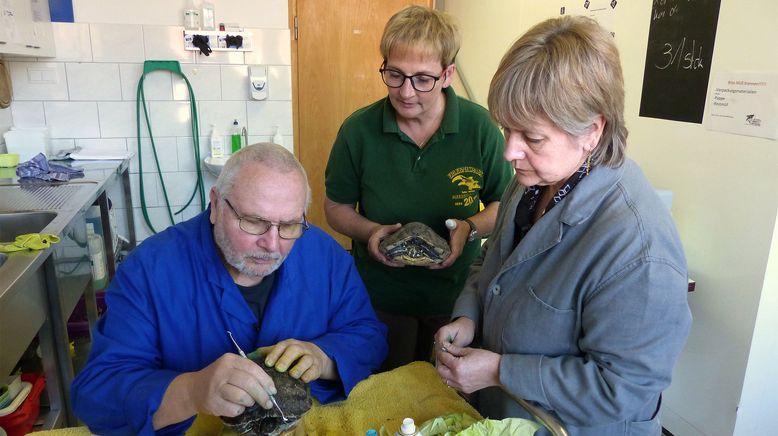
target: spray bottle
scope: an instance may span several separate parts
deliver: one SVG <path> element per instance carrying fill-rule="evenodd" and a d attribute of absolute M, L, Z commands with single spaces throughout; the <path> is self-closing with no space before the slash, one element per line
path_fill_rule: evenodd
<path fill-rule="evenodd" d="M 242 144 L 241 133 L 241 129 L 236 118 L 233 123 L 232 128 L 230 133 L 231 141 L 231 153 L 235 153 L 240 150 Z"/>

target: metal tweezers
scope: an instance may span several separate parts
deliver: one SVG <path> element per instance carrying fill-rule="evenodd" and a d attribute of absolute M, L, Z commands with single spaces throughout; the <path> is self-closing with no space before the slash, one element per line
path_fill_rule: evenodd
<path fill-rule="evenodd" d="M 239 355 L 244 358 L 247 358 L 247 356 L 235 340 L 230 330 L 227 331 L 227 332 L 232 342 L 237 350 Z M 289 419 L 285 417 L 284 413 L 276 401 L 275 396 L 268 393 L 268 395 L 271 401 L 281 414 L 282 420 L 287 423 Z"/>

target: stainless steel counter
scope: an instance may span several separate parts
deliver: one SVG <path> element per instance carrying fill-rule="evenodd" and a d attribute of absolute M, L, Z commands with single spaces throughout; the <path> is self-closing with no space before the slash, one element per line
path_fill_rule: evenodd
<path fill-rule="evenodd" d="M 0 368 L 0 376 L 9 375 L 36 334 L 39 339 L 43 367 L 47 382 L 49 413 L 45 414 L 45 428 L 52 428 L 64 425 L 75 425 L 76 421 L 69 404 L 69 388 L 74 374 L 69 352 L 69 339 L 67 335 L 67 320 L 82 295 L 86 296 L 90 325 L 96 320 L 95 299 L 91 284 L 91 268 L 87 244 L 85 210 L 93 205 L 100 205 L 105 248 L 108 259 L 109 279 L 115 273 L 115 263 L 106 191 L 117 182 L 122 184 L 129 231 L 128 249 L 134 248 L 135 242 L 127 160 L 117 161 L 73 161 L 70 166 L 85 168 L 85 177 L 66 182 L 21 181 L 15 178 L 0 179 L 0 242 L 12 242 L 15 235 L 35 232 L 59 235 L 61 241 L 44 250 L 9 253 L 0 266 Z"/>

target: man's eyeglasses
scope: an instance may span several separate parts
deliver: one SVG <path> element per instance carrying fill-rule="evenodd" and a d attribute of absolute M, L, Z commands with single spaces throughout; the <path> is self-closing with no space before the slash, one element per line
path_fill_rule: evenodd
<path fill-rule="evenodd" d="M 247 233 L 254 235 L 260 235 L 264 234 L 272 227 L 277 226 L 280 238 L 288 240 L 292 240 L 300 238 L 309 227 L 305 215 L 303 215 L 303 221 L 298 223 L 288 223 L 286 222 L 274 223 L 259 217 L 245 216 L 241 216 L 230 203 L 228 199 L 223 198 L 224 201 L 238 218 L 240 229 Z"/>
<path fill-rule="evenodd" d="M 389 88 L 398 88 L 402 87 L 406 79 L 410 79 L 412 86 L 416 91 L 423 92 L 428 92 L 433 90 L 437 81 L 443 76 L 434 76 L 426 74 L 405 75 L 405 74 L 397 70 L 389 68 L 385 68 L 385 63 L 379 70 L 383 81 Z"/>

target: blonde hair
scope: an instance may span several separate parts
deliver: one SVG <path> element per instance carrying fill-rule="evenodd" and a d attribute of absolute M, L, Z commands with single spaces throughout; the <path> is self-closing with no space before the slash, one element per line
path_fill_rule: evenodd
<path fill-rule="evenodd" d="M 306 189 L 305 210 L 307 211 L 311 201 L 311 190 L 305 170 L 301 164 L 292 153 L 282 146 L 272 143 L 258 143 L 243 148 L 231 156 L 225 164 L 216 180 L 215 187 L 221 197 L 229 196 L 235 184 L 238 175 L 243 165 L 250 162 L 260 163 L 269 168 L 282 173 L 297 172 L 305 182 Z"/>
<path fill-rule="evenodd" d="M 529 126 L 537 115 L 544 115 L 559 128 L 574 136 L 582 135 L 600 114 L 605 118 L 605 124 L 600 142 L 592 154 L 592 163 L 615 167 L 624 161 L 627 133 L 624 121 L 624 87 L 619 55 L 612 35 L 601 27 L 592 19 L 581 16 L 564 16 L 547 20 L 536 25 L 516 41 L 503 57 L 491 83 L 488 96 L 488 105 L 494 119 L 503 126 L 513 128 Z"/>
<path fill-rule="evenodd" d="M 390 18 L 385 27 L 380 44 L 380 50 L 385 62 L 393 51 L 403 51 L 407 50 L 416 51 L 432 57 L 438 57 L 444 68 L 453 64 L 460 47 L 460 37 L 458 27 L 450 16 L 442 12 L 421 6 L 411 5 L 399 11 Z"/>

